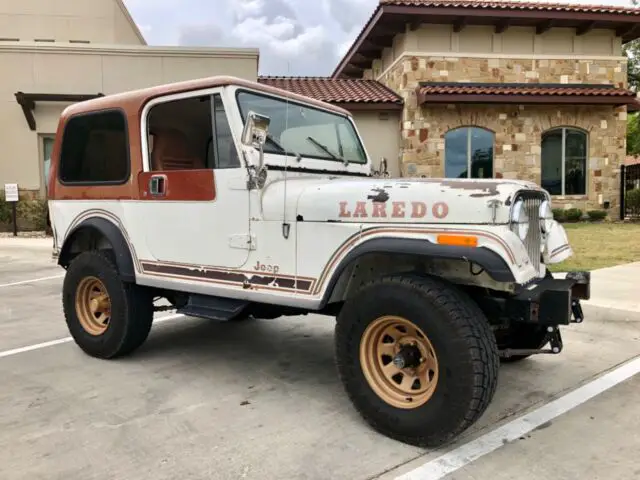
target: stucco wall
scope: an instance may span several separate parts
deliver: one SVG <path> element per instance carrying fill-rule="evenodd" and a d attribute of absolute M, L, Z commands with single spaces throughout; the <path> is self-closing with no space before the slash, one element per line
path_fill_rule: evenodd
<path fill-rule="evenodd" d="M 367 151 L 373 162 L 374 167 L 377 169 L 382 157 L 386 157 L 390 176 L 395 177 L 400 176 L 400 159 L 399 155 L 401 147 L 401 113 L 398 111 L 378 112 L 374 111 L 356 111 L 352 113 L 359 132 L 363 139 Z"/>
<path fill-rule="evenodd" d="M 137 28 L 132 22 L 121 0 L 37 0 L 19 1 L 3 0 L 0 10 L 0 37 L 22 41 L 53 40 L 58 42 L 81 41 L 95 43 L 140 45 L 145 43 Z"/>
<path fill-rule="evenodd" d="M 35 112 L 38 131 L 34 132 L 29 129 L 20 106 L 16 101 L 14 94 L 19 91 L 27 93 L 107 94 L 165 83 L 220 74 L 231 75 L 255 81 L 257 77 L 258 50 L 174 49 L 141 47 L 103 48 L 88 46 L 68 48 L 54 47 L 47 48 L 21 45 L 0 45 L 0 71 L 5 72 L 0 78 L 0 144 L 4 150 L 0 163 L 0 190 L 4 183 L 17 183 L 25 190 L 43 190 L 42 146 L 41 136 L 55 134 L 60 113 L 69 104 L 57 103 L 37 103 Z"/>

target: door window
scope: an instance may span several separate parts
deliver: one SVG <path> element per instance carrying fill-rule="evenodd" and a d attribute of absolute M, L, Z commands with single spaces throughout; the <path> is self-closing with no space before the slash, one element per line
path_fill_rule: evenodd
<path fill-rule="evenodd" d="M 148 128 L 151 170 L 161 171 L 176 170 L 237 168 L 240 164 L 222 99 L 219 94 L 214 94 L 169 101 L 158 104 L 151 108 L 148 117 Z"/>

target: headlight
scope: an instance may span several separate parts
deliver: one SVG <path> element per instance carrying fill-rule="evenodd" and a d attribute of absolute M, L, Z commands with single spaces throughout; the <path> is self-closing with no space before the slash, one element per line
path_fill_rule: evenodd
<path fill-rule="evenodd" d="M 546 200 L 540 205 L 539 215 L 541 227 L 543 232 L 547 233 L 550 231 L 554 218 L 552 209 L 550 203 Z"/>
<path fill-rule="evenodd" d="M 515 226 L 515 231 L 521 240 L 525 241 L 528 233 L 529 227 L 529 218 L 527 213 L 525 207 L 523 200 L 518 200 L 514 206 L 511 217 L 512 226 Z"/>

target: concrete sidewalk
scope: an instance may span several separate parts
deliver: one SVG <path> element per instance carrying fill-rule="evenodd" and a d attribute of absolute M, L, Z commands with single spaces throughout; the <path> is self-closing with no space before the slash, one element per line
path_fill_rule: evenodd
<path fill-rule="evenodd" d="M 640 262 L 626 264 L 595 270 L 591 272 L 591 299 L 583 304 L 613 309 L 640 312 L 640 292 L 638 286 L 640 279 Z M 564 278 L 566 273 L 554 273 L 554 277 L 559 278 Z"/>

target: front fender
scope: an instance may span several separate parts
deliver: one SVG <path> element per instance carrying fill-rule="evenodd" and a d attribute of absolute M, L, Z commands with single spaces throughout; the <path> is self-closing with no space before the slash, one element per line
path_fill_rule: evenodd
<path fill-rule="evenodd" d="M 383 254 L 408 254 L 440 259 L 463 259 L 476 264 L 483 268 L 491 278 L 498 282 L 504 282 L 508 283 L 515 282 L 514 276 L 507 262 L 497 253 L 485 247 L 467 247 L 436 244 L 424 239 L 406 238 L 374 238 L 360 244 L 348 253 L 340 262 L 333 273 L 323 296 L 322 306 L 327 304 L 335 286 L 342 274 L 356 259 L 365 255 L 374 253 Z"/>
<path fill-rule="evenodd" d="M 548 233 L 546 239 L 546 247 L 543 253 L 543 257 L 545 264 L 556 264 L 564 261 L 573 255 L 573 251 L 570 245 L 565 229 L 561 224 L 554 220 Z"/>

